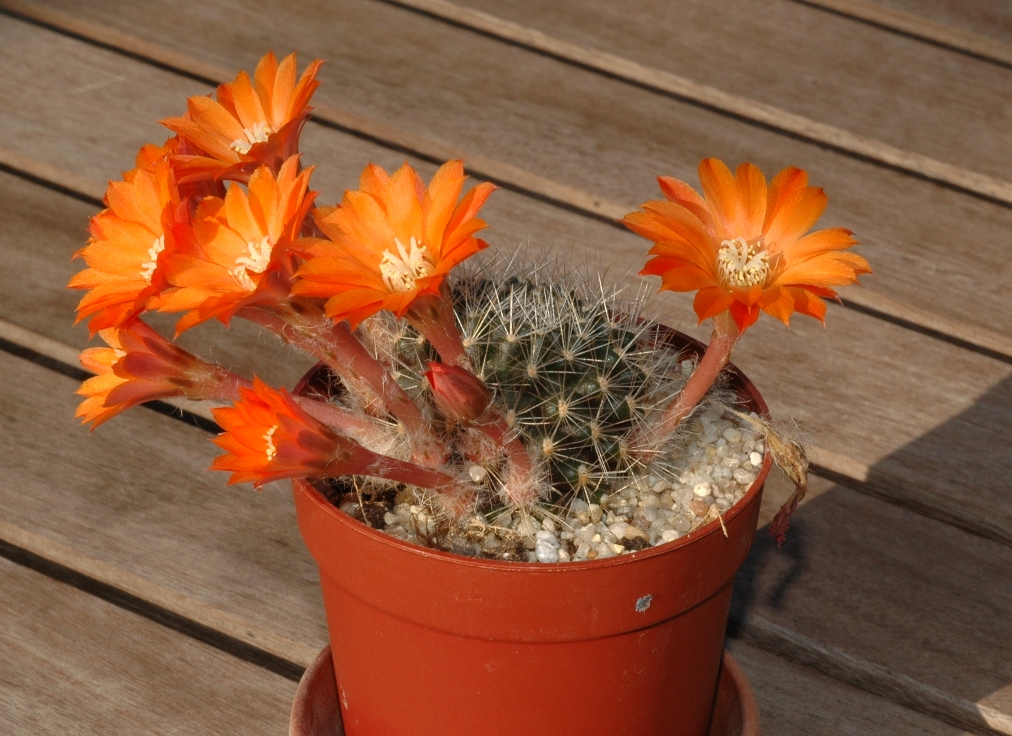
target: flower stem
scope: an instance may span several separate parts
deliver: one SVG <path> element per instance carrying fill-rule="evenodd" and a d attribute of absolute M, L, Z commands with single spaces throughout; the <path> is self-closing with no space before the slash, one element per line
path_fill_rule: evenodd
<path fill-rule="evenodd" d="M 519 437 L 512 433 L 504 418 L 492 407 L 489 412 L 496 412 L 490 420 L 483 422 L 476 422 L 472 426 L 491 440 L 494 445 L 501 448 L 509 463 L 509 473 L 504 486 L 505 494 L 520 508 L 529 508 L 538 496 L 538 491 L 532 462 L 529 453 Z"/>
<path fill-rule="evenodd" d="M 335 324 L 321 315 L 288 313 L 282 315 L 259 308 L 253 307 L 240 310 L 239 315 L 274 332 L 300 349 L 322 361 L 348 383 L 362 383 L 380 400 L 385 409 L 400 422 L 411 441 L 414 459 L 430 467 L 442 465 L 447 454 L 444 444 L 436 436 L 421 411 L 387 371 L 365 348 L 345 322 Z"/>
<path fill-rule="evenodd" d="M 654 453 L 693 410 L 704 397 L 729 360 L 732 350 L 740 335 L 737 326 L 729 313 L 725 312 L 713 318 L 713 330 L 711 339 L 701 359 L 683 389 L 666 409 L 660 419 L 645 428 L 635 440 L 633 444 L 639 454 L 644 455 Z"/>
<path fill-rule="evenodd" d="M 357 444 L 352 451 L 348 463 L 355 469 L 347 471 L 356 475 L 379 477 L 416 486 L 438 490 L 454 485 L 454 478 L 443 472 L 373 452 Z"/>
<path fill-rule="evenodd" d="M 294 396 L 295 401 L 310 415 L 327 426 L 346 434 L 356 436 L 366 441 L 381 438 L 384 433 L 383 426 L 378 422 L 364 415 L 344 408 L 328 402 L 304 396 Z"/>
<path fill-rule="evenodd" d="M 451 297 L 448 290 L 444 288 L 442 296 L 426 295 L 418 298 L 405 315 L 406 320 L 434 347 L 443 363 L 471 370 L 471 362 L 467 354 L 457 325 Z"/>

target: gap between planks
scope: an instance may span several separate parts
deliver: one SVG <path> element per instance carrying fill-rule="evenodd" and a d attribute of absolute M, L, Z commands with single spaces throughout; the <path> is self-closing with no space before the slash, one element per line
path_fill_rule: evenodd
<path fill-rule="evenodd" d="M 315 106 L 311 121 L 436 164 L 455 159 L 464 159 L 469 173 L 518 193 L 623 229 L 616 221 L 637 207 L 615 202 L 532 173 L 497 160 L 468 153 L 371 118 L 324 105 Z M 19 0 L 0 0 L 0 11 L 69 36 L 209 84 L 217 84 L 232 78 L 228 71 L 173 50 L 88 21 Z M 846 290 L 843 305 L 948 342 L 1012 364 L 1012 337 L 909 305 L 864 288 L 853 287 Z M 431 15 L 513 43 L 543 41 L 547 48 L 569 49 L 615 61 L 616 73 L 599 70 L 615 77 L 622 68 L 639 69 L 645 76 L 660 75 L 742 105 L 757 105 L 774 114 L 805 120 L 788 113 L 713 89 L 610 55 L 569 44 L 533 30 L 440 0 L 381 0 Z M 97 183 L 0 147 L 0 168 L 88 202 L 100 201 L 105 189 Z M 1012 207 L 1012 184 L 936 162 L 961 176 L 982 177 L 991 183 L 984 188 L 1005 193 L 995 201 Z M 891 149 L 906 157 L 934 161 L 918 154 Z M 870 145 L 891 148 L 885 144 L 861 138 Z M 850 136 L 847 132 L 835 128 L 831 130 Z M 902 169 L 921 177 L 917 171 Z"/>
<path fill-rule="evenodd" d="M 1012 529 L 984 515 L 966 511 L 958 502 L 942 497 L 927 498 L 918 488 L 907 487 L 902 478 L 881 479 L 871 482 L 871 466 L 856 459 L 820 447 L 810 447 L 809 451 L 813 472 L 867 494 L 977 535 L 1012 547 Z M 1012 363 L 1012 339 L 998 333 L 957 322 L 858 288 L 856 299 L 849 293 L 845 300 L 860 311 L 956 344 L 1007 363 Z M 39 184 L 100 206 L 104 188 L 101 184 L 0 147 L 0 168 Z M 78 371 L 77 351 L 68 346 L 0 319 L 0 338 Z M 162 402 L 205 421 L 201 426 L 214 431 L 215 425 L 207 404 L 181 399 L 171 399 Z M 0 0 L 1 7 L 9 0 Z"/>
<path fill-rule="evenodd" d="M 976 734 L 1012 736 L 1012 717 L 987 706 L 959 698 L 949 693 L 812 639 L 760 617 L 748 615 L 738 618 L 732 613 L 728 628 L 728 636 L 742 640 L 789 661 L 811 668 L 833 679 Z"/>
<path fill-rule="evenodd" d="M 809 446 L 807 450 L 813 473 L 829 480 L 973 534 L 1012 547 L 1012 531 L 1002 524 L 985 515 L 966 510 L 963 505 L 954 500 L 942 497 L 928 497 L 915 487 L 908 487 L 901 478 L 874 478 L 869 465 L 853 458 L 818 446 Z M 78 350 L 70 346 L 0 318 L 0 350 L 5 343 L 20 349 L 15 354 L 32 361 L 31 355 L 25 355 L 24 351 L 42 358 L 35 361 L 46 367 L 76 378 L 91 375 L 78 365 Z M 220 431 L 211 413 L 216 402 L 198 402 L 183 398 L 172 398 L 146 404 L 154 409 L 167 405 L 182 412 L 182 418 L 208 431 L 215 432 Z"/>
<path fill-rule="evenodd" d="M 311 647 L 253 625 L 240 617 L 227 613 L 116 567 L 89 557 L 59 543 L 0 520 L 0 555 L 54 577 L 52 567 L 58 568 L 57 578 L 67 583 L 67 571 L 84 579 L 75 581 L 81 589 L 164 625 L 176 623 L 172 628 L 199 639 L 225 652 L 296 680 L 317 654 Z M 786 660 L 808 667 L 836 680 L 960 728 L 986 736 L 1012 736 L 1012 717 L 987 706 L 962 699 L 881 666 L 820 643 L 791 630 L 756 616 L 731 617 L 727 636 L 742 640 Z M 167 611 L 182 621 L 167 622 L 160 611 Z M 32 565 L 25 556 L 39 558 L 48 565 Z M 96 587 L 113 590 L 101 596 Z M 195 632 L 194 628 L 209 630 L 210 635 Z M 236 641 L 245 646 L 235 647 L 230 641 Z M 137 601 L 124 604 L 124 597 Z"/>
<path fill-rule="evenodd" d="M 784 134 L 1005 206 L 1012 207 L 1012 183 L 981 174 L 734 94 L 615 55 L 574 44 L 500 18 L 442 0 L 380 0 L 385 2 L 642 88 L 681 99 L 685 102 Z M 0 9 L 10 15 L 186 76 L 216 85 L 234 76 L 217 66 L 108 27 L 20 0 L 0 0 Z M 608 221 L 616 220 L 630 210 L 592 195 L 495 160 L 473 155 L 466 156 L 472 173 L 508 187 Z M 315 108 L 314 119 L 394 149 L 436 162 L 465 157 L 461 151 L 360 115 L 322 105 Z"/>
<path fill-rule="evenodd" d="M 916 39 L 985 61 L 1012 68 L 1012 45 L 975 33 L 955 28 L 914 15 L 860 0 L 791 0 L 794 2 L 868 24 L 881 29 Z"/>
<path fill-rule="evenodd" d="M 446 0 L 380 0 L 388 4 L 419 13 L 648 90 L 675 97 L 691 104 L 815 144 L 852 157 L 911 175 L 1006 206 L 1012 206 L 1012 183 L 949 164 L 925 155 L 906 150 L 745 97 L 725 92 L 719 89 L 609 53 L 567 42 L 534 29 L 476 10 L 459 6 Z"/>
<path fill-rule="evenodd" d="M 464 159 L 469 173 L 526 196 L 621 228 L 616 221 L 637 207 L 603 198 L 487 157 L 477 156 L 367 117 L 328 106 L 317 106 L 313 113 L 313 121 L 385 147 L 438 164 L 450 159 Z M 217 84 L 232 77 L 227 71 L 164 47 L 103 26 L 17 0 L 0 0 L 0 10 L 67 35 L 210 84 Z M 1012 338 L 995 331 L 914 307 L 867 289 L 855 287 L 848 289 L 843 300 L 844 305 L 863 312 L 956 344 L 1012 364 Z M 86 201 L 99 203 L 105 191 L 100 184 L 0 147 L 0 168 Z M 457 7 L 439 0 L 409 0 L 414 4 Z M 1012 184 L 994 181 L 1008 189 L 1007 203 L 1012 205 Z M 487 16 L 498 24 L 515 25 Z M 478 12 L 458 8 L 461 12 L 472 14 Z M 383 0 L 399 4 L 401 0 Z"/>
<path fill-rule="evenodd" d="M 310 647 L 254 625 L 239 617 L 222 611 L 170 589 L 162 587 L 139 576 L 90 557 L 54 541 L 0 520 L 0 554 L 20 564 L 25 564 L 23 557 L 15 553 L 20 550 L 102 586 L 114 589 L 142 602 L 223 636 L 208 642 L 237 657 L 243 654 L 228 645 L 231 639 L 246 647 L 275 660 L 268 668 L 287 670 L 286 674 L 293 675 L 309 666 L 318 653 Z M 159 620 L 158 610 L 146 611 L 134 610 L 149 618 Z M 85 591 L 95 595 L 94 589 Z M 253 662 L 264 667 L 264 662 Z M 192 630 L 182 632 L 194 635 Z M 113 602 L 122 605 L 122 600 Z"/>

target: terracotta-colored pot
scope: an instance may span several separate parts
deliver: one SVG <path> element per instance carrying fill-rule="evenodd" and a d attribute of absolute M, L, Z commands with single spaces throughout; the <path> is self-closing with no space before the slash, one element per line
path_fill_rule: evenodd
<path fill-rule="evenodd" d="M 763 483 L 770 466 L 769 456 L 745 497 L 723 516 L 727 537 L 716 521 L 672 543 L 603 560 L 558 564 L 530 564 L 468 558 L 409 544 L 370 528 L 338 510 L 304 480 L 293 481 L 298 522 L 307 547 L 318 563 L 345 729 L 348 736 L 495 736 L 620 733 L 629 736 L 705 736 L 711 719 L 734 575 L 747 555 L 755 533 Z M 752 384 L 733 367 L 730 382 L 748 408 L 766 416 L 767 408 Z M 693 352 L 701 346 L 682 335 L 666 335 L 665 341 Z"/>
<path fill-rule="evenodd" d="M 304 674 L 297 689 L 291 713 L 289 736 L 345 736 L 330 646 L 324 648 Z M 725 649 L 719 675 L 713 713 L 707 736 L 760 736 L 758 709 L 750 685 L 733 657 Z"/>

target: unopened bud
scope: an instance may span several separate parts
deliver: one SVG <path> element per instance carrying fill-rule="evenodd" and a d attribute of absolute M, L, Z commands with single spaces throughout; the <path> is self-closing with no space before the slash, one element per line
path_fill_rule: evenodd
<path fill-rule="evenodd" d="M 468 423 L 476 421 L 484 415 L 491 401 L 491 393 L 485 384 L 471 372 L 455 366 L 432 362 L 428 365 L 430 369 L 425 375 L 429 382 L 437 405 L 445 416 L 461 423 Z"/>

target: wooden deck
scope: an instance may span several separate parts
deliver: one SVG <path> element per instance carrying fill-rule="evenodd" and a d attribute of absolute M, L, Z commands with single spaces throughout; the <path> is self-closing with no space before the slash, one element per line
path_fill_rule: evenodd
<path fill-rule="evenodd" d="M 166 137 L 155 120 L 179 113 L 185 99 L 252 67 L 267 48 L 326 59 L 314 118 L 302 138 L 322 202 L 333 202 L 368 160 L 392 168 L 407 159 L 427 176 L 442 159 L 464 156 L 472 175 L 503 187 L 486 209 L 496 244 L 563 250 L 621 275 L 644 258 L 645 245 L 613 221 L 655 193 L 653 176 L 663 173 L 693 181 L 700 157 L 753 161 L 768 172 L 798 164 L 831 194 L 825 223 L 855 229 L 877 273 L 830 308 L 828 330 L 800 317 L 790 331 L 766 318 L 745 338 L 734 359 L 760 387 L 777 416 L 794 418 L 812 441 L 816 475 L 783 550 L 762 533 L 738 581 L 727 643 L 753 682 L 767 734 L 1012 734 L 1012 101 L 1012 8 L 992 0 L 627 0 L 513 0 L 343 0 L 331 3 L 0 0 L 0 373 L 0 732 L 14 734 L 283 734 L 298 676 L 327 639 L 315 567 L 297 533 L 290 494 L 281 483 L 259 495 L 204 471 L 216 453 L 199 415 L 137 409 L 89 434 L 72 422 L 86 330 L 71 327 L 77 296 L 64 288 L 107 181 L 129 167 L 139 145 Z M 237 324 L 230 334 L 210 326 L 182 340 L 191 348 L 212 339 L 214 357 L 236 369 L 291 385 L 311 362 Z M 685 297 L 662 298 L 668 322 L 701 337 Z M 762 521 L 767 523 L 787 488 L 774 480 Z"/>

